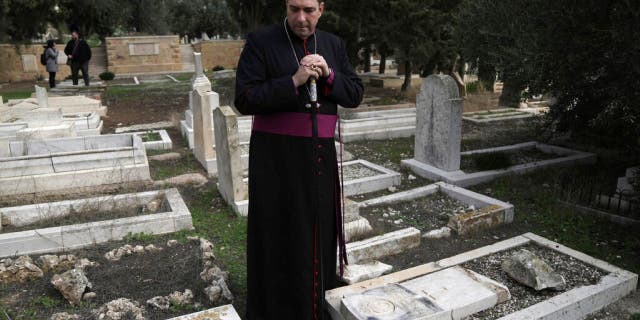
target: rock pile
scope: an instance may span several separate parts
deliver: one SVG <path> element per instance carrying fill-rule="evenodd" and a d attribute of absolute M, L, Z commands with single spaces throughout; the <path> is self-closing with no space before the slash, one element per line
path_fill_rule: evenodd
<path fill-rule="evenodd" d="M 79 305 L 82 301 L 85 294 L 87 301 L 95 296 L 95 294 L 84 293 L 88 290 L 92 288 L 92 285 L 84 273 L 83 269 L 73 269 L 61 274 L 55 274 L 52 278 L 51 283 L 65 298 L 72 305 Z"/>
<path fill-rule="evenodd" d="M 208 286 L 203 290 L 211 302 L 217 305 L 232 302 L 233 300 L 233 296 L 227 285 L 228 277 L 228 273 L 221 270 L 215 263 L 215 256 L 213 250 L 213 244 L 207 240 L 202 238 L 189 238 L 193 241 L 199 241 L 204 268 L 200 275 L 201 278 Z"/>
<path fill-rule="evenodd" d="M 119 248 L 111 250 L 104 255 L 104 259 L 111 261 L 119 261 L 122 257 L 135 254 L 143 254 L 146 252 L 152 253 L 162 251 L 163 249 L 152 244 L 145 246 L 140 245 L 134 246 L 128 244 Z"/>
<path fill-rule="evenodd" d="M 158 296 L 151 299 L 147 300 L 147 305 L 162 310 L 168 310 L 172 306 L 181 306 L 192 305 L 194 298 L 194 294 L 190 289 L 186 289 L 183 293 L 177 291 L 167 296 Z"/>
<path fill-rule="evenodd" d="M 22 256 L 14 260 L 7 258 L 0 260 L 0 283 L 16 283 L 14 282 L 22 283 L 37 279 L 42 278 L 44 274 L 40 268 L 34 264 L 32 259 L 27 256 Z"/>
<path fill-rule="evenodd" d="M 38 263 L 43 271 L 43 272 L 56 271 L 67 270 L 73 268 L 78 261 L 77 256 L 70 254 L 68 255 L 59 255 L 61 256 L 53 255 L 43 255 L 38 258 Z"/>
<path fill-rule="evenodd" d="M 121 299 L 114 300 L 105 304 L 98 309 L 94 311 L 94 315 L 96 319 L 101 320 L 145 320 L 145 310 L 136 302 L 128 299 L 120 298 Z"/>

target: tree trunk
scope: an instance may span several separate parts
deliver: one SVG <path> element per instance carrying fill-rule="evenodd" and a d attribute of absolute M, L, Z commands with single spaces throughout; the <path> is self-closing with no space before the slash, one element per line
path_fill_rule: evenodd
<path fill-rule="evenodd" d="M 363 66 L 364 64 L 364 73 L 371 72 L 371 47 L 366 45 L 363 51 L 364 57 Z"/>
<path fill-rule="evenodd" d="M 480 85 L 481 83 L 485 90 L 493 92 L 494 84 L 496 80 L 496 71 L 494 66 L 484 63 L 480 60 L 478 67 L 478 80 Z"/>
<path fill-rule="evenodd" d="M 381 57 L 380 61 L 379 70 L 379 74 L 384 74 L 386 70 L 386 52 L 382 51 L 381 53 L 380 51 L 380 57 Z"/>
<path fill-rule="evenodd" d="M 405 67 L 404 74 L 405 78 L 403 84 L 401 88 L 401 91 L 407 91 L 407 89 L 411 87 L 412 69 L 411 63 L 410 61 L 406 61 L 405 63 Z"/>
<path fill-rule="evenodd" d="M 521 94 L 524 89 L 524 87 L 521 82 L 517 79 L 506 74 L 505 74 L 503 78 L 503 90 L 501 95 L 499 98 L 499 106 L 504 107 L 518 107 L 521 100 Z"/>

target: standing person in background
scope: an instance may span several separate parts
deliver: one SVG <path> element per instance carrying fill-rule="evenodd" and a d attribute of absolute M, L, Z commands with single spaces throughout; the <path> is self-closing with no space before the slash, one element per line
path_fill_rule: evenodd
<path fill-rule="evenodd" d="M 88 72 L 89 62 L 91 58 L 91 49 L 85 40 L 80 38 L 78 30 L 72 30 L 72 39 L 67 44 L 64 51 L 68 58 L 70 60 L 66 63 L 70 65 L 71 69 L 73 85 L 78 85 L 78 73 L 81 68 L 85 85 L 85 86 L 89 86 L 89 76 Z"/>
<path fill-rule="evenodd" d="M 45 51 L 46 69 L 49 74 L 49 87 L 54 88 L 56 84 L 55 78 L 58 71 L 58 64 L 57 60 L 59 52 L 56 48 L 55 40 L 48 40 L 46 46 L 45 45 L 46 50 Z"/>

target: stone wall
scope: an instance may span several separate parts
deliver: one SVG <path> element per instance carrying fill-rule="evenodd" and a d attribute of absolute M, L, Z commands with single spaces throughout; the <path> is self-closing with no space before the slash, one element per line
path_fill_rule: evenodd
<path fill-rule="evenodd" d="M 106 37 L 108 69 L 116 74 L 128 74 L 182 71 L 181 55 L 178 35 L 171 36 L 147 36 L 125 37 Z"/>
<path fill-rule="evenodd" d="M 212 40 L 210 41 L 204 41 L 195 45 L 194 46 L 194 51 L 203 53 L 202 54 L 203 65 L 206 70 L 211 70 L 216 66 L 222 66 L 226 69 L 236 69 L 245 41 L 243 40 Z"/>
<path fill-rule="evenodd" d="M 48 77 L 45 66 L 40 64 L 40 55 L 44 49 L 42 44 L 24 45 L 0 44 L 0 83 L 5 82 L 30 81 L 40 77 L 47 79 Z M 70 68 L 66 66 L 66 58 L 63 53 L 64 45 L 58 43 L 57 48 L 61 53 L 58 60 L 60 66 L 55 78 L 59 81 L 70 75 Z"/>

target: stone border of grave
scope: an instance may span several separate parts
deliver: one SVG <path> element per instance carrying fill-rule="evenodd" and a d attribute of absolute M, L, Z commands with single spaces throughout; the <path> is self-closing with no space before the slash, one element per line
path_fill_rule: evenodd
<path fill-rule="evenodd" d="M 398 283 L 416 278 L 502 251 L 531 244 L 538 245 L 572 257 L 594 267 L 609 273 L 601 279 L 598 284 L 575 288 L 534 305 L 503 317 L 498 320 L 507 320 L 528 319 L 532 320 L 541 319 L 567 320 L 580 319 L 601 309 L 627 295 L 636 289 L 638 281 L 638 275 L 615 266 L 532 233 L 528 233 L 473 250 L 448 258 L 418 266 L 373 279 L 327 291 L 326 298 L 331 316 L 335 320 L 345 320 L 340 311 L 342 298 L 347 295 L 361 292 L 391 283 Z"/>
<path fill-rule="evenodd" d="M 130 233 L 164 234 L 193 229 L 191 214 L 177 189 L 172 189 L 81 199 L 6 208 L 0 209 L 0 218 L 5 220 L 20 219 L 30 216 L 34 219 L 42 219 L 41 210 L 52 210 L 57 213 L 64 213 L 87 204 L 95 203 L 116 205 L 120 204 L 133 205 L 143 204 L 159 197 L 165 198 L 168 205 L 166 212 L 95 222 L 0 234 L 0 257 L 58 252 L 77 249 L 100 243 L 122 239 Z"/>
<path fill-rule="evenodd" d="M 78 136 L 91 136 L 100 135 L 104 124 L 97 112 L 79 112 L 77 113 L 66 113 L 62 115 L 64 122 L 68 123 L 72 123 Z"/>
<path fill-rule="evenodd" d="M 340 125 L 336 130 L 335 136 L 338 141 L 341 137 L 343 143 L 365 140 L 378 140 L 409 137 L 415 135 L 416 125 L 416 107 L 399 109 L 359 112 L 353 112 L 354 119 L 340 119 Z"/>
<path fill-rule="evenodd" d="M 465 215 L 457 220 L 458 228 L 456 231 L 460 234 L 474 231 L 479 228 L 485 228 L 491 226 L 513 223 L 515 212 L 513 205 L 478 193 L 453 185 L 442 182 L 438 182 L 433 184 L 368 200 L 357 204 L 360 208 L 411 200 L 431 195 L 437 192 L 441 192 L 467 205 L 473 206 L 479 209 L 495 206 L 497 209 L 488 211 L 478 215 Z M 429 233 L 428 229 L 423 233 Z"/>
<path fill-rule="evenodd" d="M 344 195 L 345 197 L 383 190 L 393 186 L 401 185 L 401 174 L 394 171 L 362 159 L 359 159 L 342 163 L 341 166 L 357 165 L 359 164 L 382 174 L 346 181 L 344 181 Z"/>
<path fill-rule="evenodd" d="M 132 134 L 138 136 L 142 139 L 143 136 L 148 133 L 158 133 L 162 139 L 158 141 L 148 141 L 143 143 L 145 150 L 171 150 L 173 147 L 172 141 L 166 130 L 162 129 L 163 130 L 152 130 L 146 131 L 132 132 Z"/>
<path fill-rule="evenodd" d="M 482 111 L 463 113 L 463 120 L 479 125 L 484 124 L 497 122 L 517 120 L 521 120 L 531 118 L 537 116 L 532 112 L 530 112 L 519 109 L 511 108 L 503 108 L 499 109 L 488 110 L 489 112 L 493 112 L 493 114 L 487 114 L 485 118 L 476 118 L 473 116 L 482 115 L 487 111 Z M 505 114 L 503 113 L 501 114 L 502 111 L 509 111 L 509 113 L 514 113 L 514 115 L 500 116 Z"/>
<path fill-rule="evenodd" d="M 7 146 L 8 152 L 1 151 L 0 154 L 17 154 L 18 156 L 0 158 L 0 196 L 7 196 L 23 194 L 36 194 L 48 192 L 58 192 L 64 190 L 86 187 L 151 180 L 146 152 L 139 137 L 131 135 L 101 135 L 96 136 L 10 142 Z M 21 156 L 26 151 L 31 155 Z"/>
<path fill-rule="evenodd" d="M 238 314 L 232 304 L 222 306 L 203 311 L 185 315 L 179 316 L 167 320 L 197 320 L 204 319 L 227 320 L 242 320 Z"/>
<path fill-rule="evenodd" d="M 517 165 L 509 167 L 505 169 L 484 171 L 471 173 L 466 173 L 460 170 L 452 171 L 446 171 L 421 162 L 415 159 L 402 160 L 401 164 L 422 177 L 432 180 L 440 180 L 457 186 L 466 187 L 476 185 L 482 183 L 491 181 L 499 177 L 512 174 L 522 174 L 547 167 L 563 165 L 584 164 L 594 164 L 597 160 L 596 154 L 561 147 L 535 142 L 527 142 L 508 146 L 469 151 L 460 153 L 460 156 L 522 150 L 527 149 L 534 148 L 546 153 L 554 153 L 560 157 L 551 159 Z"/>

